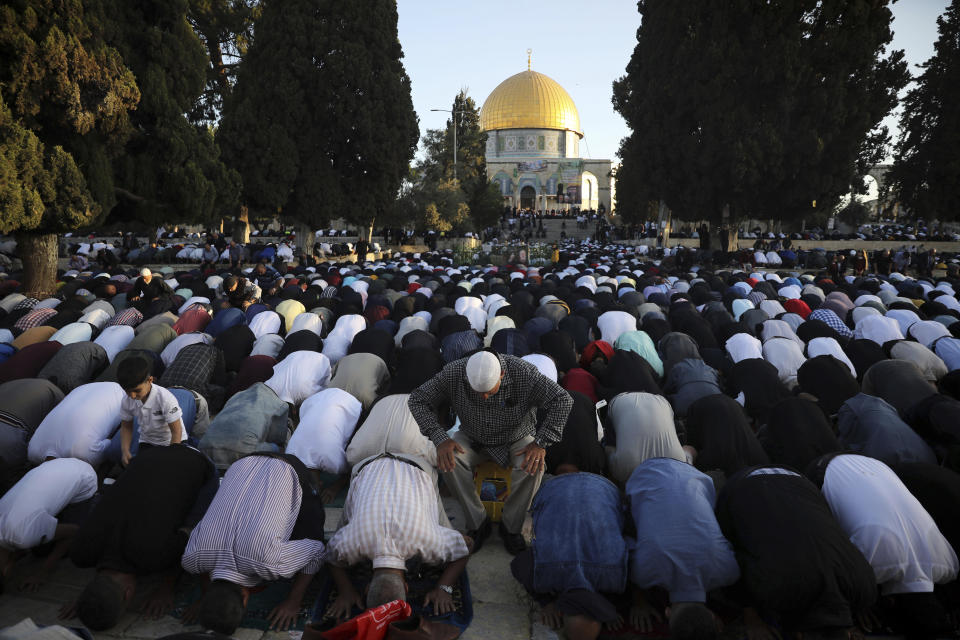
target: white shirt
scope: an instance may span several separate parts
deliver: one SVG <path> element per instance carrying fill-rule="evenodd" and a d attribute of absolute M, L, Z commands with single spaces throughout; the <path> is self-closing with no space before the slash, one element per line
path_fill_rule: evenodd
<path fill-rule="evenodd" d="M 139 442 L 159 446 L 165 446 L 170 445 L 172 435 L 169 424 L 182 418 L 182 411 L 176 399 L 170 391 L 152 382 L 150 392 L 145 400 L 132 399 L 125 393 L 121 403 L 121 421 L 132 421 L 136 416 L 139 424 Z M 181 425 L 179 442 L 183 440 L 186 435 Z"/>
<path fill-rule="evenodd" d="M 278 356 L 284 344 L 284 339 L 276 333 L 271 333 L 258 337 L 254 344 L 250 355 L 265 355 L 274 358 Z"/>
<path fill-rule="evenodd" d="M 431 466 L 437 466 L 436 446 L 422 433 L 407 404 L 409 394 L 394 394 L 381 398 L 372 408 L 368 416 L 353 436 L 346 449 L 346 455 L 349 466 L 354 466 L 366 458 L 388 452 L 398 454 L 404 454 L 421 458 Z"/>
<path fill-rule="evenodd" d="M 276 312 L 267 310 L 256 314 L 251 320 L 249 325 L 250 329 L 256 338 L 269 334 L 277 334 L 281 326 L 281 318 Z"/>
<path fill-rule="evenodd" d="M 725 347 L 727 352 L 735 364 L 746 359 L 762 359 L 763 355 L 762 350 L 762 343 L 755 337 L 746 333 L 737 333 L 726 340 Z"/>
<path fill-rule="evenodd" d="M 93 327 L 89 323 L 77 321 L 66 325 L 54 333 L 49 339 L 49 341 L 56 341 L 64 345 L 91 340 Z"/>
<path fill-rule="evenodd" d="M 884 595 L 904 593 L 932 592 L 935 584 L 950 582 L 956 578 L 959 566 L 956 554 L 929 514 L 887 465 L 870 457 L 846 454 L 831 460 L 825 473 L 822 491 L 838 523 L 871 565 Z"/>
<path fill-rule="evenodd" d="M 298 405 L 306 399 L 324 389 L 330 381 L 331 371 L 330 361 L 325 355 L 310 351 L 295 351 L 274 366 L 272 377 L 265 382 L 277 395 L 281 399 L 288 403 Z"/>
<path fill-rule="evenodd" d="M 856 323 L 854 334 L 854 339 L 868 339 L 882 346 L 885 343 L 892 340 L 902 340 L 904 337 L 900 330 L 900 326 L 895 319 L 876 314 L 871 314 L 860 319 Z"/>
<path fill-rule="evenodd" d="M 61 458 L 71 457 L 83 460 L 95 466 L 102 461 L 111 436 L 120 422 L 120 405 L 125 394 L 119 384 L 112 382 L 96 382 L 79 386 L 72 391 L 46 416 L 32 436 L 28 445 L 28 459 L 36 465 L 48 457 Z"/>
<path fill-rule="evenodd" d="M 301 330 L 308 330 L 314 333 L 319 337 L 322 337 L 322 319 L 315 313 L 305 312 L 297 315 L 294 319 L 291 327 L 288 333 L 294 333 Z"/>
<path fill-rule="evenodd" d="M 781 382 L 791 389 L 797 385 L 797 372 L 806 360 L 800 347 L 794 341 L 781 337 L 775 337 L 763 344 L 763 357 L 777 368 Z"/>
<path fill-rule="evenodd" d="M 543 375 L 554 382 L 558 381 L 558 373 L 556 365 L 551 357 L 543 354 L 536 353 L 523 356 L 521 359 L 533 364 L 540 372 Z"/>
<path fill-rule="evenodd" d="M 306 467 L 330 473 L 343 474 L 349 471 L 345 448 L 356 426 L 362 411 L 362 404 L 349 393 L 337 388 L 327 388 L 307 398 L 301 406 L 299 424 L 287 444 L 286 453 L 294 455 L 303 462 Z"/>
<path fill-rule="evenodd" d="M 48 461 L 32 469 L 0 499 L 0 548 L 13 550 L 29 549 L 53 540 L 57 524 L 56 517 L 67 505 L 89 499 L 97 491 L 97 474 L 87 462 L 70 458 L 62 458 Z"/>
<path fill-rule="evenodd" d="M 599 316 L 597 323 L 602 335 L 601 339 L 611 345 L 615 343 L 617 338 L 623 333 L 629 331 L 633 331 L 637 329 L 637 321 L 635 317 L 624 311 L 607 311 Z"/>
<path fill-rule="evenodd" d="M 838 342 L 833 337 L 818 337 L 810 340 L 807 346 L 807 353 L 810 358 L 814 358 L 821 355 L 829 355 L 844 363 L 849 369 L 852 376 L 856 377 L 857 373 L 853 363 L 843 351 Z"/>
<path fill-rule="evenodd" d="M 464 557 L 469 553 L 462 535 L 454 530 L 440 525 L 439 502 L 436 486 L 430 474 L 408 463 L 390 458 L 379 458 L 355 468 L 338 530 L 331 539 L 328 548 L 333 561 L 343 566 L 370 560 L 374 569 L 383 568 L 405 569 L 406 560 L 419 555 L 425 564 L 436 565 L 445 564 Z"/>
<path fill-rule="evenodd" d="M 108 312 L 101 308 L 95 308 L 85 313 L 79 318 L 78 322 L 87 323 L 97 328 L 98 330 L 103 328 L 107 324 L 114 314 L 114 312 Z"/>
<path fill-rule="evenodd" d="M 125 325 L 113 325 L 105 328 L 94 342 L 105 349 L 109 362 L 112 362 L 117 354 L 124 349 L 125 349 L 135 336 L 135 331 L 133 327 Z"/>

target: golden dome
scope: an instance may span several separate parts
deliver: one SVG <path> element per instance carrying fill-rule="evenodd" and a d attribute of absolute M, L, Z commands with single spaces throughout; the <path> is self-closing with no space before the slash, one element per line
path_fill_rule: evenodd
<path fill-rule="evenodd" d="M 527 70 L 507 78 L 493 90 L 484 103 L 480 115 L 480 127 L 486 131 L 506 129 L 541 129 L 570 130 L 582 137 L 578 112 L 572 99 L 562 86 L 547 76 L 531 70 Z"/>

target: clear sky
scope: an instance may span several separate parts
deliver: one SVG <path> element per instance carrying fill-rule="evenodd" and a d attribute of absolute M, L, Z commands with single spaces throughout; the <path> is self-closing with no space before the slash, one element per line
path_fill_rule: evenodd
<path fill-rule="evenodd" d="M 615 160 L 620 139 L 628 133 L 624 120 L 612 109 L 612 82 L 623 74 L 634 47 L 639 18 L 634 0 L 551 1 L 517 0 L 398 0 L 400 40 L 405 54 L 404 64 L 412 83 L 414 107 L 420 119 L 420 130 L 443 127 L 448 114 L 429 111 L 434 108 L 449 109 L 456 93 L 464 87 L 480 107 L 490 92 L 504 79 L 526 69 L 526 48 L 533 49 L 533 69 L 549 76 L 565 87 L 577 106 L 585 136 L 580 153 L 585 157 Z M 950 0 L 900 0 L 892 6 L 894 14 L 894 48 L 903 48 L 912 71 L 932 54 L 937 35 L 936 20 Z M 892 117 L 887 123 L 893 130 L 897 123 Z"/>

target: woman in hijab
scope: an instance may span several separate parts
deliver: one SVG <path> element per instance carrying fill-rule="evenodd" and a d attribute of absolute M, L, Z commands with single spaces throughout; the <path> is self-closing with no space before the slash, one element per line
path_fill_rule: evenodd
<path fill-rule="evenodd" d="M 560 374 L 564 374 L 571 369 L 577 366 L 577 355 L 572 337 L 568 334 L 559 330 L 555 330 L 543 334 L 540 338 L 540 351 L 550 356 L 554 361 Z"/>
<path fill-rule="evenodd" d="M 323 342 L 317 334 L 308 330 L 302 330 L 289 334 L 285 339 L 283 345 L 277 357 L 278 362 L 283 360 L 290 354 L 297 351 L 308 351 L 321 352 L 323 347 Z"/>
<path fill-rule="evenodd" d="M 646 360 L 654 370 L 659 378 L 662 378 L 664 374 L 664 368 L 663 364 L 651 338 L 643 331 L 636 330 L 632 331 L 626 331 L 619 336 L 614 344 L 614 350 L 632 351 L 638 354 Z"/>
<path fill-rule="evenodd" d="M 790 397 L 791 393 L 780 380 L 779 373 L 776 367 L 770 363 L 758 358 L 749 358 L 740 361 L 733 366 L 730 372 L 731 391 L 733 395 L 742 394 L 744 407 L 747 413 L 759 426 L 767 423 L 773 407 L 782 400 Z"/>
<path fill-rule="evenodd" d="M 685 334 L 676 332 L 671 332 L 664 335 L 658 342 L 658 349 L 663 363 L 665 374 L 669 375 L 669 372 L 675 364 L 685 359 L 701 359 L 698 348 L 694 340 L 689 336 Z"/>
<path fill-rule="evenodd" d="M 396 375 L 391 378 L 391 383 L 385 395 L 400 394 L 405 394 L 409 393 L 429 380 L 443 368 L 444 364 L 442 355 L 436 350 L 428 348 L 417 347 L 400 351 L 397 360 L 397 366 Z"/>
<path fill-rule="evenodd" d="M 936 386 L 926 379 L 922 371 L 912 362 L 901 360 L 884 360 L 873 365 L 868 369 L 863 377 L 862 386 L 863 393 L 881 398 L 891 405 L 902 414 L 916 404 L 928 397 L 938 392 Z"/>
<path fill-rule="evenodd" d="M 826 416 L 816 403 L 800 398 L 788 398 L 775 405 L 772 409 L 766 427 L 759 435 L 759 439 L 770 459 L 771 463 L 785 465 L 797 471 L 803 471 L 815 459 L 825 454 L 839 452 L 842 448 L 831 428 Z"/>
<path fill-rule="evenodd" d="M 348 354 L 363 353 L 368 353 L 379 356 L 387 365 L 389 370 L 393 370 L 396 361 L 395 352 L 395 344 L 393 338 L 388 332 L 379 329 L 369 328 L 357 333 L 354 337 L 348 350 Z"/>
<path fill-rule="evenodd" d="M 815 397 L 818 404 L 827 416 L 835 415 L 846 401 L 860 392 L 860 386 L 848 367 L 845 363 L 830 355 L 820 355 L 808 360 L 799 368 L 797 376 L 798 386 L 802 391 Z"/>
<path fill-rule="evenodd" d="M 616 350 L 602 375 L 598 376 L 601 384 L 600 389 L 600 395 L 609 401 L 620 393 L 631 392 L 642 392 L 657 394 L 661 392 L 655 371 L 645 359 L 635 352 Z"/>
<path fill-rule="evenodd" d="M 547 449 L 546 462 L 547 472 L 552 474 L 576 472 L 585 472 L 603 475 L 606 465 L 606 456 L 598 437 L 597 420 L 595 402 L 587 396 L 573 390 L 570 395 L 573 400 L 573 406 L 565 424 L 561 441 Z"/>
<path fill-rule="evenodd" d="M 644 392 L 628 392 L 613 397 L 608 409 L 607 417 L 616 435 L 616 446 L 607 448 L 610 477 L 622 486 L 638 466 L 649 458 L 663 457 L 686 461 L 685 455 L 678 438 L 670 405 L 663 396 Z"/>
<path fill-rule="evenodd" d="M 725 395 L 717 394 L 702 398 L 691 405 L 687 411 L 686 428 L 687 445 L 694 449 L 694 465 L 704 472 L 716 469 L 723 471 L 728 478 L 744 467 L 769 464 L 769 458 L 750 427 L 747 415 L 738 402 Z"/>
<path fill-rule="evenodd" d="M 591 336 L 590 323 L 584 318 L 578 315 L 571 315 L 561 320 L 558 326 L 559 330 L 569 334 L 573 339 L 576 350 L 578 354 L 591 342 Z"/>

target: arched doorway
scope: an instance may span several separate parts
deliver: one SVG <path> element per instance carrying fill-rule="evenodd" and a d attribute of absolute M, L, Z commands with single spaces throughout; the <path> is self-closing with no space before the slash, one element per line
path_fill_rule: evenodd
<path fill-rule="evenodd" d="M 523 187 L 520 194 L 521 209 L 534 209 L 535 207 L 536 191 L 534 187 L 528 185 Z"/>

